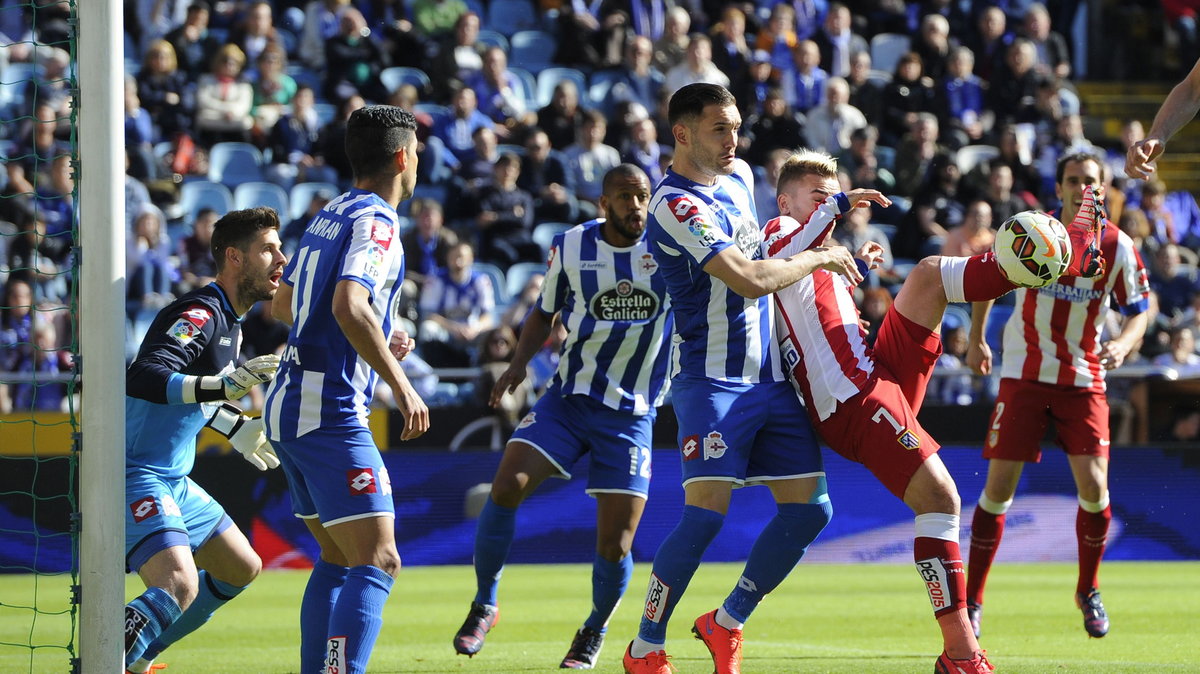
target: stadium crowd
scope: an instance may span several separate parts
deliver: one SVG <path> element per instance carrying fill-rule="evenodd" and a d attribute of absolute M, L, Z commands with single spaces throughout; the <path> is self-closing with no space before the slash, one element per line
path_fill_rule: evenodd
<path fill-rule="evenodd" d="M 438 371 L 505 361 L 537 293 L 550 236 L 598 214 L 601 176 L 622 161 L 638 164 L 655 183 L 672 161 L 665 103 L 680 86 L 698 81 L 726 85 L 736 96 L 743 120 L 739 152 L 755 169 L 759 220 L 778 215 L 774 182 L 789 151 L 802 146 L 826 151 L 838 158 L 842 185 L 878 189 L 891 197 L 892 207 L 853 211 L 835 234 L 849 248 L 873 239 L 886 247 L 886 263 L 857 294 L 863 316 L 876 328 L 914 261 L 928 254 L 972 255 L 989 249 L 1000 222 L 1021 210 L 1056 208 L 1054 164 L 1066 152 L 1090 148 L 1108 161 L 1108 216 L 1133 238 L 1150 272 L 1153 316 L 1146 338 L 1127 366 L 1155 364 L 1199 376 L 1200 283 L 1197 279 L 1200 210 L 1192 194 L 1123 175 L 1124 150 L 1145 133 L 1137 120 L 1125 123 L 1119 146 L 1097 148 L 1086 137 L 1075 64 L 1090 63 L 1089 79 L 1121 77 L 1118 61 L 1072 53 L 1065 35 L 1088 8 L 1074 2 L 886 2 L 658 0 L 410 0 L 127 0 L 125 47 L 126 211 L 129 345 L 136 345 L 159 308 L 215 276 L 210 241 L 217 216 L 234 208 L 269 204 L 281 212 L 285 250 L 290 257 L 309 218 L 352 181 L 342 142 L 349 114 L 368 102 L 390 103 L 415 112 L 419 125 L 419 178 L 415 198 L 403 204 L 406 287 L 399 311 L 419 348 L 404 364 L 432 406 L 460 403 L 491 387 L 438 381 Z M 70 371 L 73 184 L 68 4 L 10 5 L 0 10 L 0 146 L 6 159 L 0 198 L 0 371 L 21 375 L 0 388 L 0 411 L 63 408 L 66 386 L 37 380 Z M 287 335 L 265 302 L 246 319 L 246 357 L 278 351 Z M 939 378 L 929 394 L 943 404 L 984 403 L 993 395 L 986 381 L 962 375 Z M 1176 66 L 1186 71 L 1196 56 L 1195 31 L 1170 9 L 1150 14 L 1172 37 Z M 970 308 L 960 305 L 946 318 L 944 366 L 962 365 Z M 562 336 L 559 328 L 531 365 L 533 390 L 549 380 Z M 1137 384 L 1117 377 L 1111 396 L 1137 400 Z M 1091 37 L 1098 44 L 1115 19 L 1107 14 Z M 1199 423 L 1173 424 L 1194 436 Z"/>

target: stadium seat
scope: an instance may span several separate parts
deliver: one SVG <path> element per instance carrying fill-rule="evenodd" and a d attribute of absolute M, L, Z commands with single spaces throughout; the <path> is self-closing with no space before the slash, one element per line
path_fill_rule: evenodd
<path fill-rule="evenodd" d="M 971 322 L 971 315 L 969 311 L 962 306 L 954 304 L 948 304 L 943 314 L 942 327 L 943 332 L 948 329 L 955 327 L 961 327 L 969 330 Z"/>
<path fill-rule="evenodd" d="M 305 182 L 294 184 L 289 193 L 289 212 L 288 217 L 293 220 L 303 217 L 314 195 L 318 192 L 324 190 L 335 195 L 340 193 L 339 187 L 331 183 L 319 182 Z"/>
<path fill-rule="evenodd" d="M 481 29 L 478 34 L 477 41 L 489 46 L 497 46 L 504 50 L 506 54 L 509 52 L 510 45 L 508 39 L 502 34 L 496 31 L 492 30 Z"/>
<path fill-rule="evenodd" d="M 206 180 L 185 181 L 181 186 L 180 191 L 179 211 L 186 223 L 190 224 L 195 218 L 197 212 L 202 208 L 211 208 L 219 215 L 223 215 L 234 209 L 234 197 L 226 185 Z"/>
<path fill-rule="evenodd" d="M 870 41 L 870 55 L 873 69 L 893 73 L 902 55 L 910 50 L 911 36 L 895 33 L 881 33 L 872 37 Z"/>
<path fill-rule="evenodd" d="M 258 148 L 250 143 L 234 142 L 217 142 L 209 151 L 209 166 L 208 179 L 232 187 L 244 182 L 257 182 L 263 180 L 262 166 L 263 162 L 262 154 Z"/>
<path fill-rule="evenodd" d="M 318 125 L 322 127 L 332 122 L 338 113 L 337 105 L 330 103 L 315 103 L 314 108 L 317 114 Z"/>
<path fill-rule="evenodd" d="M 875 83 L 880 86 L 884 86 L 888 84 L 892 81 L 893 75 L 891 71 L 880 70 L 876 69 L 870 69 L 867 74 L 867 80 Z"/>
<path fill-rule="evenodd" d="M 985 340 L 992 352 L 994 362 L 992 371 L 997 372 L 1002 350 L 1002 340 L 1005 327 L 1014 310 L 1014 306 L 997 304 L 993 306 L 989 315 L 985 335 Z"/>
<path fill-rule="evenodd" d="M 998 147 L 990 145 L 967 145 L 960 148 L 956 154 L 956 163 L 961 173 L 965 175 L 980 163 L 986 162 L 998 156 L 1000 151 Z"/>
<path fill-rule="evenodd" d="M 535 30 L 523 30 L 512 35 L 510 39 L 511 46 L 508 59 L 510 64 L 527 70 L 536 74 L 552 65 L 552 59 L 556 50 L 557 46 L 555 37 L 547 32 Z"/>
<path fill-rule="evenodd" d="M 505 274 L 498 266 L 486 262 L 474 261 L 474 269 L 488 275 L 493 285 L 494 297 L 497 310 L 507 305 L 509 301 L 507 290 Z"/>
<path fill-rule="evenodd" d="M 386 68 L 380 72 L 380 79 L 389 92 L 394 93 L 402 84 L 411 84 L 417 89 L 419 94 L 424 94 L 431 90 L 431 82 L 429 76 L 419 68 L 398 66 Z"/>
<path fill-rule="evenodd" d="M 285 224 L 289 213 L 288 194 L 282 187 L 273 183 L 265 182 L 248 182 L 238 185 L 234 191 L 234 207 L 239 210 L 257 207 L 270 207 L 276 210 L 282 223 Z"/>
<path fill-rule="evenodd" d="M 526 153 L 525 146 L 513 144 L 497 144 L 497 154 L 503 154 L 508 153 L 515 154 L 519 157 L 523 157 Z"/>
<path fill-rule="evenodd" d="M 304 84 L 312 88 L 315 96 L 318 101 L 322 99 L 322 83 L 320 75 L 316 73 L 305 65 L 299 64 L 288 64 L 286 68 L 285 72 L 295 80 L 299 84 Z"/>
<path fill-rule="evenodd" d="M 528 262 L 518 262 L 509 267 L 506 273 L 506 288 L 508 296 L 514 300 L 519 297 L 526 284 L 531 277 L 536 274 L 544 274 L 546 270 L 546 265 L 542 263 Z"/>
<path fill-rule="evenodd" d="M 515 75 L 518 82 L 522 89 L 521 94 L 527 108 L 535 112 L 537 108 L 536 94 L 537 88 L 536 80 L 533 75 L 528 71 L 524 69 L 516 67 L 511 67 L 507 70 Z"/>
<path fill-rule="evenodd" d="M 533 30 L 538 28 L 538 18 L 532 0 L 492 0 L 488 9 L 485 25 L 487 29 L 495 31 L 507 36 L 511 36 L 522 30 Z"/>
<path fill-rule="evenodd" d="M 408 218 L 410 214 L 411 203 L 417 199 L 428 198 L 444 206 L 448 198 L 448 188 L 440 185 L 416 184 L 412 197 L 402 202 L 397 209 L 398 215 L 404 218 Z"/>
<path fill-rule="evenodd" d="M 543 248 L 543 250 L 548 253 L 553 241 L 554 236 L 570 229 L 574 226 L 568 223 L 544 222 L 535 226 L 531 234 L 533 241 Z"/>
<path fill-rule="evenodd" d="M 414 107 L 413 112 L 418 113 L 429 114 L 435 122 L 439 119 L 449 114 L 451 110 L 448 106 L 432 103 L 417 103 Z"/>
<path fill-rule="evenodd" d="M 580 71 L 572 68 L 560 67 L 548 67 L 537 74 L 537 90 L 536 97 L 539 108 L 548 105 L 551 101 L 554 89 L 561 80 L 568 79 L 576 84 L 581 106 L 586 104 L 586 98 L 588 91 L 585 75 Z"/>

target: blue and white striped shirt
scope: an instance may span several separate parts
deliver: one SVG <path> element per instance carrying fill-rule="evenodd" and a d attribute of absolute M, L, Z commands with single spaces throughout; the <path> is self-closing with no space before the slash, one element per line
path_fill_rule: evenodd
<path fill-rule="evenodd" d="M 675 375 L 740 383 L 785 381 L 774 333 L 774 318 L 771 296 L 751 299 L 740 296 L 719 279 L 702 269 L 713 256 L 734 245 L 749 259 L 761 258 L 762 231 L 753 202 L 753 178 L 749 165 L 737 159 L 733 175 L 719 177 L 715 185 L 701 185 L 669 171 L 651 196 L 646 237 L 656 261 L 665 275 L 676 317 L 677 345 Z"/>
<path fill-rule="evenodd" d="M 396 210 L 376 194 L 355 188 L 333 200 L 310 222 L 284 272 L 284 282 L 293 287 L 291 311 L 294 321 L 276 378 L 269 387 L 264 413 L 266 433 L 271 440 L 284 441 L 296 439 L 318 428 L 366 426 L 369 408 L 378 376 L 351 346 L 331 312 L 335 287 L 342 279 L 358 282 L 370 291 L 373 309 L 386 337 L 391 334 L 395 302 L 399 296 L 404 262 Z"/>
<path fill-rule="evenodd" d="M 600 221 L 594 220 L 575 227 L 555 237 L 538 307 L 545 314 L 559 313 L 568 335 L 553 383 L 565 395 L 584 394 L 611 408 L 643 416 L 662 403 L 667 390 L 668 358 L 673 321 L 664 277 L 644 238 L 632 247 L 618 249 L 602 238 Z"/>

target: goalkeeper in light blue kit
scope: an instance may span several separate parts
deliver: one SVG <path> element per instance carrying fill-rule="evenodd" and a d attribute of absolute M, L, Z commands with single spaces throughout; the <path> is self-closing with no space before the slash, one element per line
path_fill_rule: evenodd
<path fill-rule="evenodd" d="M 364 672 L 382 623 L 382 611 L 402 562 L 395 545 L 394 505 L 389 477 L 366 421 L 375 386 L 381 377 L 389 386 L 406 422 L 401 439 L 417 438 L 429 428 L 428 411 L 398 363 L 412 345 L 410 337 L 392 329 L 404 266 L 396 205 L 411 196 L 417 178 L 416 122 L 412 114 L 394 106 L 376 105 L 355 110 L 347 122 L 345 149 L 355 176 L 352 189 L 331 200 L 309 223 L 287 268 L 285 283 L 273 304 L 273 315 L 291 327 L 278 375 L 268 391 L 264 414 L 268 437 L 277 451 L 289 484 L 294 513 L 304 521 L 322 549 L 306 587 L 300 613 L 302 674 L 355 674 Z"/>
<path fill-rule="evenodd" d="M 286 262 L 280 248 L 278 215 L 270 207 L 233 211 L 216 222 L 211 244 L 217 271 L 216 281 L 186 294 L 158 313 L 127 373 L 126 424 L 126 561 L 128 569 L 138 572 L 148 589 L 125 607 L 125 667 L 134 674 L 163 668 L 152 663 L 165 648 L 203 625 L 215 610 L 244 590 L 259 572 L 262 562 L 221 506 L 187 476 L 193 468 L 197 433 L 206 426 L 224 434 L 244 457 L 262 471 L 279 465 L 264 436 L 261 420 L 247 418 L 231 401 L 241 400 L 253 386 L 270 381 L 278 366 L 277 356 L 263 356 L 236 367 L 241 340 L 240 323 L 247 312 L 256 302 L 274 297 Z"/>

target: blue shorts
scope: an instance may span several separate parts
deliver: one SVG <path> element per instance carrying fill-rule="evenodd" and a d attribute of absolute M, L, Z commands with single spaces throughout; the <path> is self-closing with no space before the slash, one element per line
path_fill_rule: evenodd
<path fill-rule="evenodd" d="M 586 453 L 590 453 L 589 475 L 586 493 L 623 493 L 646 497 L 651 475 L 651 444 L 655 410 L 640 416 L 610 408 L 585 395 L 563 396 L 556 387 L 546 392 L 518 425 L 510 440 L 526 443 L 544 455 L 558 470 L 562 478 L 570 479 L 569 468 Z"/>
<path fill-rule="evenodd" d="M 203 488 L 188 477 L 167 478 L 142 470 L 127 471 L 125 489 L 127 505 L 125 516 L 126 565 L 128 570 L 136 572 L 155 554 L 170 547 L 187 545 L 193 553 L 212 538 L 234 525 L 223 509 Z"/>
<path fill-rule="evenodd" d="M 371 432 L 366 428 L 341 428 L 325 430 L 318 429 L 294 440 L 270 442 L 275 449 L 288 482 L 294 514 L 303 519 L 318 519 L 326 526 L 357 519 L 380 516 L 394 517 L 391 482 Z"/>
<path fill-rule="evenodd" d="M 807 414 L 792 385 L 786 381 L 742 384 L 703 379 L 677 377 L 672 382 L 672 404 L 678 420 L 683 484 L 701 480 L 733 481 L 736 485 L 774 480 L 824 476 L 823 465 L 818 443 Z"/>

